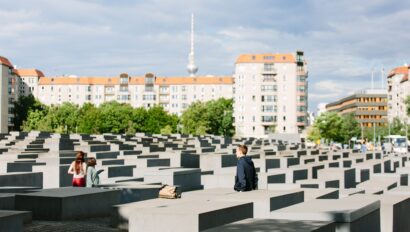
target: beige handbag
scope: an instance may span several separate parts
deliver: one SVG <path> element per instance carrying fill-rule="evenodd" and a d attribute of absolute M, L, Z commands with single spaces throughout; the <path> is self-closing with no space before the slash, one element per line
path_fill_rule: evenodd
<path fill-rule="evenodd" d="M 163 185 L 160 190 L 159 193 L 159 198 L 174 199 L 181 198 L 181 194 L 179 192 L 178 194 L 177 187 L 175 186 Z"/>

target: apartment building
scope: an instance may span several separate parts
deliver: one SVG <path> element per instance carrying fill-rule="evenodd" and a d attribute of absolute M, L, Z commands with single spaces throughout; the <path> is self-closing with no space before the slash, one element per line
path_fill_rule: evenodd
<path fill-rule="evenodd" d="M 304 59 L 304 52 L 298 51 L 294 54 L 244 54 L 239 56 L 236 62 L 234 77 L 234 112 L 236 132 L 238 136 L 245 136 L 264 137 L 275 128 L 275 132 L 280 133 L 301 133 L 307 125 L 307 117 L 308 79 L 307 65 Z"/>
<path fill-rule="evenodd" d="M 389 123 L 395 118 L 399 118 L 403 122 L 409 123 L 410 121 L 409 117 L 406 112 L 406 107 L 405 100 L 410 94 L 410 89 L 409 72 L 410 66 L 404 66 L 395 68 L 388 74 L 387 79 L 388 87 L 387 91 L 388 95 L 388 117 Z"/>
<path fill-rule="evenodd" d="M 58 105 L 64 102 L 71 102 L 80 106 L 87 102 L 97 105 L 97 106 L 105 102 L 114 100 L 123 103 L 128 103 L 134 107 L 144 107 L 148 108 L 155 105 L 162 105 L 168 112 L 180 115 L 192 103 L 198 101 L 206 101 L 215 100 L 222 97 L 227 98 L 232 98 L 232 77 L 224 76 L 173 77 L 158 77 L 152 73 L 148 73 L 143 76 L 131 76 L 124 73 L 117 77 L 78 77 L 74 76 L 64 77 L 39 77 L 38 86 L 32 89 L 32 93 L 43 103 L 47 105 Z"/>
<path fill-rule="evenodd" d="M 357 93 L 328 104 L 326 106 L 326 111 L 332 112 L 336 112 L 342 115 L 353 113 L 360 124 L 365 127 L 382 126 L 387 125 L 387 91 L 384 89 L 369 89 L 365 90 L 359 91 Z"/>
<path fill-rule="evenodd" d="M 12 71 L 14 71 L 16 78 L 17 87 L 16 92 L 19 96 L 29 96 L 27 95 L 31 94 L 34 96 L 38 96 L 38 89 L 39 81 L 40 77 L 44 77 L 44 73 L 39 70 L 35 69 L 15 69 Z"/>
<path fill-rule="evenodd" d="M 12 100 L 14 93 L 14 83 L 15 79 L 14 78 L 13 67 L 10 61 L 6 58 L 0 56 L 0 105 L 1 103 L 0 112 L 0 133 L 7 133 L 12 125 L 13 115 L 13 111 L 14 105 L 12 104 L 13 100 Z"/>

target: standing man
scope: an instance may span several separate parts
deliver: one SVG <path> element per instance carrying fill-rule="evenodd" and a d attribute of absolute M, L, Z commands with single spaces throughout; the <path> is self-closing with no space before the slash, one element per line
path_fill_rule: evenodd
<path fill-rule="evenodd" d="M 235 179 L 235 183 L 234 190 L 239 191 L 237 192 L 249 191 L 257 189 L 258 178 L 256 172 L 253 161 L 252 161 L 251 157 L 246 156 L 248 149 L 246 145 L 239 145 L 236 150 L 236 156 L 238 159 L 237 166 L 237 170 Z"/>

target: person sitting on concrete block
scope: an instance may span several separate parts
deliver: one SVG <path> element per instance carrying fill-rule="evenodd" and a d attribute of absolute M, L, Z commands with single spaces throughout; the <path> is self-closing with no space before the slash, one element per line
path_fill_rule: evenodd
<path fill-rule="evenodd" d="M 241 192 L 245 191 L 249 191 L 257 189 L 258 178 L 256 172 L 254 164 L 251 158 L 252 157 L 246 156 L 248 149 L 246 145 L 239 145 L 236 150 L 236 155 L 238 159 L 237 166 L 237 170 L 235 180 L 234 190 Z"/>
<path fill-rule="evenodd" d="M 84 152 L 80 151 L 79 150 L 76 154 L 76 158 L 75 161 L 72 162 L 68 170 L 68 174 L 72 174 L 73 175 L 72 186 L 75 187 L 85 187 L 86 183 L 85 177 L 86 173 L 86 166 L 84 156 Z"/>
<path fill-rule="evenodd" d="M 94 168 L 97 163 L 96 159 L 93 157 L 92 157 L 87 160 L 87 176 L 86 187 L 92 187 L 97 185 L 100 184 L 99 173 L 102 171 L 98 171 Z"/>

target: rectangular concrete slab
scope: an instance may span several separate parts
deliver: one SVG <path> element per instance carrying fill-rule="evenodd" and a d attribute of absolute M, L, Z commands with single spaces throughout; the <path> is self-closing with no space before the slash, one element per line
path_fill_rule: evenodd
<path fill-rule="evenodd" d="M 353 198 L 353 197 L 334 200 L 316 199 L 274 211 L 271 214 L 271 218 L 276 219 L 297 220 L 308 220 L 331 221 L 336 222 L 336 231 L 380 231 L 380 217 L 379 213 L 380 205 L 380 201 L 376 200 L 368 199 L 364 196 L 358 196 Z"/>
<path fill-rule="evenodd" d="M 33 219 L 48 220 L 63 220 L 87 218 L 110 215 L 112 205 L 117 205 L 120 201 L 120 190 L 109 190 L 93 188 L 71 188 L 50 189 L 24 194 L 16 194 L 15 199 L 15 206 L 16 210 L 22 210 L 33 211 Z"/>
<path fill-rule="evenodd" d="M 207 230 L 204 232 L 240 232 L 244 231 L 271 232 L 273 231 L 278 232 L 335 232 L 335 223 L 331 222 L 321 221 L 292 221 L 288 220 L 268 219 L 246 219 L 225 225 Z"/>
<path fill-rule="evenodd" d="M 253 203 L 241 203 L 218 201 L 196 201 L 153 208 L 141 209 L 132 214 L 129 220 L 129 232 L 144 231 L 156 231 L 183 232 L 200 231 L 237 221 L 253 217 Z"/>

